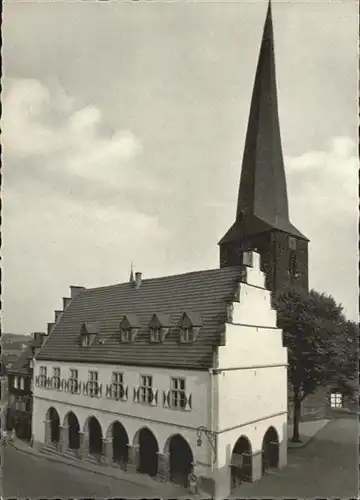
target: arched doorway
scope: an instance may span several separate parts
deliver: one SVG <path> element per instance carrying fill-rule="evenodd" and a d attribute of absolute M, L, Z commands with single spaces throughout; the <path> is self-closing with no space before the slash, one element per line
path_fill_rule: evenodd
<path fill-rule="evenodd" d="M 80 448 L 80 426 L 77 417 L 72 411 L 67 414 L 66 418 L 66 422 L 68 427 L 68 447 L 71 449 L 75 450 Z"/>
<path fill-rule="evenodd" d="M 95 455 L 101 455 L 103 450 L 102 430 L 100 425 L 97 419 L 91 416 L 88 422 L 89 438 L 89 453 Z"/>
<path fill-rule="evenodd" d="M 55 443 L 59 442 L 60 434 L 60 420 L 59 415 L 57 411 L 54 407 L 51 407 L 48 411 L 47 416 L 47 420 L 51 421 L 50 422 L 50 441 Z"/>
<path fill-rule="evenodd" d="M 277 468 L 279 461 L 279 440 L 277 432 L 274 427 L 271 426 L 266 432 L 263 439 L 262 446 L 262 468 L 263 474 L 270 468 Z"/>
<path fill-rule="evenodd" d="M 231 458 L 231 490 L 237 486 L 242 483 L 251 481 L 252 477 L 252 453 L 251 444 L 247 437 L 241 436 L 237 441 L 234 446 Z"/>
<path fill-rule="evenodd" d="M 117 421 L 112 424 L 113 450 L 113 461 L 122 465 L 126 464 L 128 461 L 128 447 L 129 441 L 127 433 L 124 427 L 120 422 Z"/>
<path fill-rule="evenodd" d="M 139 451 L 138 472 L 142 473 L 147 474 L 152 477 L 157 476 L 158 462 L 158 444 L 156 439 L 152 432 L 148 428 L 144 428 L 140 430 L 138 438 L 139 446 Z"/>
<path fill-rule="evenodd" d="M 193 470 L 193 456 L 192 451 L 186 440 L 181 435 L 177 434 L 170 438 L 168 449 L 169 451 L 169 464 L 170 480 L 174 483 L 186 487 L 188 486 L 188 476 Z"/>

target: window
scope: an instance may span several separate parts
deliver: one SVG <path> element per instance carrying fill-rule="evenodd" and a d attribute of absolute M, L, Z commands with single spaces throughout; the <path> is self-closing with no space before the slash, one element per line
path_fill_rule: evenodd
<path fill-rule="evenodd" d="M 332 408 L 340 408 L 343 406 L 342 401 L 343 398 L 341 393 L 337 392 L 333 392 L 335 393 L 331 393 L 330 398 L 330 404 Z"/>
<path fill-rule="evenodd" d="M 141 381 L 140 386 L 140 402 L 149 404 L 152 402 L 153 398 L 153 388 L 152 390 L 153 382 L 153 377 L 151 376 L 145 376 L 141 375 L 140 378 Z"/>
<path fill-rule="evenodd" d="M 53 381 L 52 379 L 54 389 L 59 390 L 60 388 L 60 373 L 61 375 L 60 368 L 58 367 L 53 367 Z"/>
<path fill-rule="evenodd" d="M 184 328 L 182 328 L 182 341 L 185 342 L 190 342 L 192 339 L 192 328 L 188 327 Z"/>
<path fill-rule="evenodd" d="M 45 388 L 47 376 L 47 367 L 41 366 L 40 367 L 39 385 Z"/>
<path fill-rule="evenodd" d="M 150 337 L 152 342 L 160 342 L 160 328 L 150 328 Z"/>
<path fill-rule="evenodd" d="M 295 278 L 297 275 L 297 266 L 296 253 L 294 250 L 290 250 L 289 257 L 289 270 L 290 276 L 291 278 Z"/>
<path fill-rule="evenodd" d="M 82 337 L 82 345 L 83 347 L 87 347 L 90 346 L 90 335 L 86 334 L 85 333 Z"/>
<path fill-rule="evenodd" d="M 34 367 L 33 362 L 33 361 L 31 358 L 29 361 L 29 368 L 32 369 L 33 369 L 33 365 Z"/>
<path fill-rule="evenodd" d="M 185 379 L 181 378 L 172 378 L 171 381 L 171 406 L 172 408 L 181 409 L 185 409 L 186 404 L 185 383 Z"/>
<path fill-rule="evenodd" d="M 78 380 L 78 370 L 76 369 L 70 369 L 69 388 L 69 392 L 73 394 L 77 392 L 79 383 Z"/>
<path fill-rule="evenodd" d="M 288 244 L 289 242 L 289 249 L 292 250 L 296 250 L 296 238 L 292 237 L 289 237 Z"/>
<path fill-rule="evenodd" d="M 24 377 L 20 377 L 20 389 L 23 390 L 24 390 Z"/>
<path fill-rule="evenodd" d="M 121 329 L 121 341 L 124 342 L 130 342 L 130 329 L 126 328 L 127 329 Z"/>
<path fill-rule="evenodd" d="M 124 392 L 123 373 L 119 372 L 114 372 L 112 373 L 111 394 L 111 398 L 114 399 L 123 399 L 124 397 Z"/>
<path fill-rule="evenodd" d="M 25 411 L 26 409 L 26 404 L 24 398 L 20 397 L 22 396 L 17 396 L 15 400 L 15 409 L 19 411 Z"/>
<path fill-rule="evenodd" d="M 18 376 L 14 376 L 14 380 L 13 385 L 15 389 L 18 389 L 19 387 L 19 383 Z"/>
<path fill-rule="evenodd" d="M 97 396 L 98 392 L 98 372 L 96 371 L 89 371 L 89 377 L 88 390 L 88 394 L 90 397 L 94 397 Z"/>

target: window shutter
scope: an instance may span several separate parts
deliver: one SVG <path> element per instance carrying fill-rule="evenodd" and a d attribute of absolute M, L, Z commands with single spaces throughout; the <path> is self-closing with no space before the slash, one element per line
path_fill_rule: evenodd
<path fill-rule="evenodd" d="M 105 397 L 107 397 L 107 399 L 110 395 L 111 389 L 111 385 L 107 384 L 106 386 Z"/>
<path fill-rule="evenodd" d="M 158 405 L 158 392 L 160 391 L 156 390 L 154 396 L 154 404 L 157 405 Z"/>
<path fill-rule="evenodd" d="M 101 383 L 98 387 L 98 397 L 102 397 L 102 388 L 103 384 Z"/>
<path fill-rule="evenodd" d="M 192 395 L 190 394 L 187 398 L 187 403 L 186 405 L 190 411 L 192 408 Z"/>
<path fill-rule="evenodd" d="M 170 399 L 171 395 L 171 391 L 168 391 L 166 399 L 168 407 L 170 408 L 170 403 L 171 405 Z"/>
<path fill-rule="evenodd" d="M 124 400 L 128 401 L 126 400 L 128 400 L 128 387 L 126 387 L 124 391 Z"/>
<path fill-rule="evenodd" d="M 135 387 L 133 390 L 133 401 L 136 402 L 137 402 L 137 390 Z"/>

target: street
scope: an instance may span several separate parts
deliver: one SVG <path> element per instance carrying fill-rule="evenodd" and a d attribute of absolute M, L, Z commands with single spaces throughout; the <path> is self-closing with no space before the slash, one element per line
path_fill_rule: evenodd
<path fill-rule="evenodd" d="M 114 479 L 66 465 L 33 456 L 17 450 L 10 445 L 3 447 L 2 488 L 2 498 L 30 499 L 43 498 L 95 498 L 124 497 L 129 498 L 150 497 L 157 497 L 154 489 L 151 493 L 146 486 L 131 483 Z"/>
<path fill-rule="evenodd" d="M 274 470 L 257 482 L 253 483 L 245 483 L 236 489 L 232 496 L 237 498 L 258 497 L 287 497 L 312 499 L 316 497 L 333 498 L 357 498 L 359 451 L 359 435 L 358 430 L 359 422 L 357 416 L 348 416 L 333 420 L 317 434 L 315 438 L 304 448 L 288 450 L 288 465 L 281 470 Z"/>

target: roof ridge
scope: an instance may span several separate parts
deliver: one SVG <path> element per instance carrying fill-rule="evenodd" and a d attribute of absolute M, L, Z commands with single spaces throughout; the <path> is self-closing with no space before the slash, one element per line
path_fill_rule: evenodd
<path fill-rule="evenodd" d="M 181 277 L 198 274 L 209 272 L 213 272 L 217 271 L 221 273 L 228 272 L 230 270 L 234 270 L 238 269 L 242 266 L 240 264 L 237 266 L 230 266 L 222 268 L 218 268 L 206 269 L 195 271 L 190 271 L 183 273 L 147 278 L 142 278 L 142 282 L 156 281 L 163 280 L 171 278 Z M 87 288 L 83 291 L 91 291 L 119 287 L 125 285 L 129 285 L 133 286 L 133 284 L 128 281 L 123 282 L 110 285 L 104 285 L 96 287 Z"/>

